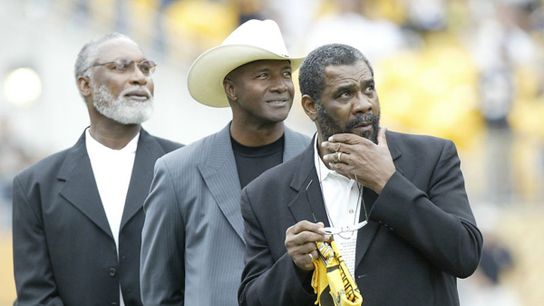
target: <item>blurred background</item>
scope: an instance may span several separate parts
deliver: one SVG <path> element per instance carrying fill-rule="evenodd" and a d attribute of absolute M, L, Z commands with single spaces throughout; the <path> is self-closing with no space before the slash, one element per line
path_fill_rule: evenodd
<path fill-rule="evenodd" d="M 543 279 L 544 235 L 544 38 L 544 1 L 540 0 L 16 0 L 0 0 L 0 306 L 11 305 L 15 296 L 12 262 L 11 233 L 11 179 L 22 169 L 51 153 L 72 146 L 89 123 L 86 109 L 76 89 L 73 70 L 76 55 L 84 43 L 107 32 L 117 31 L 131 36 L 159 66 L 155 77 L 155 115 L 143 125 L 151 133 L 187 144 L 218 130 L 229 122 L 230 110 L 204 107 L 192 100 L 186 88 L 186 72 L 191 63 L 201 52 L 218 44 L 239 24 L 250 18 L 275 19 L 282 29 L 291 54 L 301 55 L 324 43 L 337 42 L 350 44 L 362 50 L 373 63 L 382 107 L 382 123 L 390 129 L 407 132 L 429 134 L 454 140 L 458 148 L 473 210 L 485 238 L 484 251 L 479 269 L 472 277 L 459 282 L 462 305 L 544 305 Z M 287 124 L 309 135 L 314 132 L 313 123 L 303 114 L 297 96 Z"/>

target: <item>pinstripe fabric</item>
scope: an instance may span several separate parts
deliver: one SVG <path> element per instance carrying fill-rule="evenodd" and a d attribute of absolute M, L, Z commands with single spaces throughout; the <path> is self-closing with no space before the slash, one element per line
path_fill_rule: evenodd
<path fill-rule="evenodd" d="M 240 209 L 240 185 L 229 133 L 229 124 L 223 129 L 216 133 L 161 158 L 155 166 L 155 175 L 150 194 L 145 204 L 146 216 L 142 239 L 141 278 L 143 305 L 196 305 L 201 306 L 214 305 L 237 306 L 237 291 L 243 266 L 244 246 L 243 235 L 243 221 Z M 302 152 L 309 142 L 309 138 L 286 128 L 284 162 Z"/>

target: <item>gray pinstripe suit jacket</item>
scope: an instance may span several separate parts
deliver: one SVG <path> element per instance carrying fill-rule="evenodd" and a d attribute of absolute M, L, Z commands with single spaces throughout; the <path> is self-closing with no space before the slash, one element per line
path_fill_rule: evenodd
<path fill-rule="evenodd" d="M 240 209 L 240 198 L 241 190 L 229 132 L 230 124 L 218 132 L 165 156 L 157 161 L 150 193 L 144 205 L 146 216 L 142 237 L 141 272 L 141 285 L 143 304 L 151 306 L 174 305 L 206 306 L 210 305 L 237 306 L 237 292 L 244 264 L 243 259 L 245 248 L 243 237 L 243 221 Z M 309 143 L 310 138 L 285 128 L 285 139 L 284 162 L 302 152 Z"/>

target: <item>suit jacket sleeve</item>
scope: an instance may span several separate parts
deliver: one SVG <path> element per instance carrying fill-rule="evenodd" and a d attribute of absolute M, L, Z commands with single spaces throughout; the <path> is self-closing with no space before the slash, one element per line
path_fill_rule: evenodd
<path fill-rule="evenodd" d="M 303 286 L 303 280 L 291 258 L 285 253 L 276 261 L 272 258 L 266 238 L 260 225 L 259 221 L 254 212 L 246 187 L 242 192 L 241 201 L 241 209 L 244 220 L 245 230 L 244 235 L 246 243 L 246 252 L 245 259 L 246 265 L 242 273 L 242 282 L 238 294 L 240 306 L 250 306 L 296 305 L 313 305 L 316 295 L 311 293 Z"/>
<path fill-rule="evenodd" d="M 184 246 L 185 236 L 184 223 L 178 208 L 178 200 L 174 188 L 173 182 L 166 163 L 161 158 L 156 163 L 154 177 L 149 194 L 144 204 L 145 218 L 142 234 L 140 277 L 142 300 L 144 305 L 156 306 L 169 305 L 184 305 Z"/>
<path fill-rule="evenodd" d="M 433 167 L 428 189 L 424 192 L 398 171 L 393 175 L 382 191 L 375 203 L 370 217 L 385 225 L 385 227 L 394 232 L 418 250 L 438 268 L 460 278 L 467 277 L 472 274 L 478 265 L 483 241 L 471 211 L 465 190 L 463 177 L 460 168 L 460 162 L 456 149 L 452 142 L 446 141 L 443 146 L 437 161 Z"/>
<path fill-rule="evenodd" d="M 48 253 L 48 249 L 42 220 L 38 205 L 39 207 L 40 200 L 38 195 L 29 197 L 27 188 L 22 187 L 19 177 L 16 177 L 13 182 L 13 244 L 14 266 L 15 277 L 17 296 L 18 299 L 15 305 L 22 306 L 35 306 L 37 305 L 60 306 L 64 304 L 58 295 L 57 289 Z"/>

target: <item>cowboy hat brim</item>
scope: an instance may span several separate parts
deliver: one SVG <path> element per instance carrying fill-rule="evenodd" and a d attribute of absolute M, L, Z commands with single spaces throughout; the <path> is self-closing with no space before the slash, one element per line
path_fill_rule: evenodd
<path fill-rule="evenodd" d="M 227 74 L 238 67 L 251 62 L 259 60 L 289 60 L 293 71 L 297 70 L 305 57 L 291 57 L 275 53 L 258 47 L 247 45 L 234 45 L 224 45 L 213 48 L 200 55 L 191 66 L 188 73 L 188 88 L 191 95 L 194 99 L 203 104 L 214 107 L 225 107 L 229 106 L 224 90 L 223 81 Z"/>

